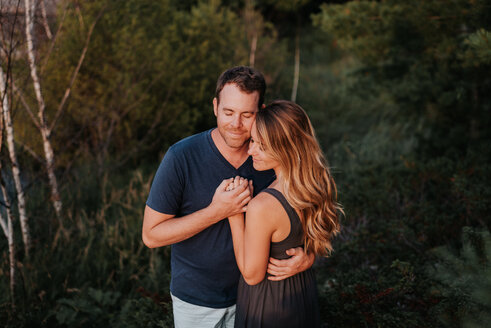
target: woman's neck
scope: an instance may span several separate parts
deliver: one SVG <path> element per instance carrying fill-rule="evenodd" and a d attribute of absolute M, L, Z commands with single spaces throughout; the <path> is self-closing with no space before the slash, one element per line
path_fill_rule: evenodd
<path fill-rule="evenodd" d="M 285 185 L 283 177 L 281 174 L 281 170 L 275 168 L 274 171 L 275 171 L 276 179 L 270 184 L 269 188 L 277 189 L 278 191 L 283 192 L 284 190 L 284 185 Z"/>

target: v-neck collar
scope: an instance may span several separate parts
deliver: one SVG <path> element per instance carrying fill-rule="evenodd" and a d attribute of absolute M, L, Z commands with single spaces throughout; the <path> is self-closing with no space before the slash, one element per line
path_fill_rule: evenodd
<path fill-rule="evenodd" d="M 211 133 L 215 128 L 214 128 L 207 131 L 206 136 L 207 139 L 211 148 L 216 155 L 225 165 L 234 170 L 238 172 L 244 167 L 248 165 L 249 165 L 252 160 L 251 156 L 248 156 L 246 160 L 237 168 L 234 167 L 222 154 L 217 147 L 212 138 Z"/>

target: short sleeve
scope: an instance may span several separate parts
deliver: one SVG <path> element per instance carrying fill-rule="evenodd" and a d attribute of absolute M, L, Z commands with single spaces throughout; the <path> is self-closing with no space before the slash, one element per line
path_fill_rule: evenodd
<path fill-rule="evenodd" d="M 172 146 L 166 153 L 158 169 L 154 178 L 146 204 L 155 211 L 165 214 L 174 215 L 178 214 L 182 202 L 183 180 L 182 167 L 183 163 L 179 161 L 175 151 Z"/>

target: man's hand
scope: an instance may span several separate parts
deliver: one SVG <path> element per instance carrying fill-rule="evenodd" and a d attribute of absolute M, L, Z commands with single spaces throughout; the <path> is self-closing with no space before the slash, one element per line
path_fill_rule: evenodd
<path fill-rule="evenodd" d="M 243 184 L 248 184 L 248 187 L 250 192 L 249 196 L 252 197 L 253 193 L 252 180 L 248 181 L 247 179 L 242 177 L 236 176 L 226 187 L 225 191 L 230 191 L 234 190 L 238 187 Z M 243 210 L 244 211 L 233 215 L 228 216 L 229 220 L 236 220 L 238 219 L 243 221 L 244 219 L 244 214 L 243 214 L 247 209 L 247 203 L 243 208 Z"/>
<path fill-rule="evenodd" d="M 292 276 L 296 274 L 306 270 L 312 266 L 316 257 L 312 254 L 306 254 L 301 246 L 296 248 L 289 249 L 285 252 L 292 257 L 288 259 L 282 260 L 275 259 L 270 257 L 270 262 L 269 260 L 267 271 L 271 276 L 268 277 L 269 280 L 276 281 L 282 280 Z"/>
<path fill-rule="evenodd" d="M 232 178 L 221 181 L 223 182 L 217 188 L 210 205 L 211 208 L 215 209 L 217 216 L 220 220 L 238 213 L 245 212 L 246 206 L 251 199 L 252 195 L 249 187 L 249 183 L 240 183 L 237 176 L 237 179 Z M 235 181 L 236 179 L 237 181 L 234 189 L 230 190 L 229 185 Z"/>

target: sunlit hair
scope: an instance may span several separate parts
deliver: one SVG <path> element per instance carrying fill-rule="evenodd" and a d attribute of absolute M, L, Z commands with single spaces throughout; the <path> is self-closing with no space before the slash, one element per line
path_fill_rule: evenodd
<path fill-rule="evenodd" d="M 283 182 L 284 196 L 294 209 L 299 210 L 302 224 L 305 233 L 304 246 L 307 252 L 327 256 L 332 250 L 331 238 L 339 232 L 340 226 L 338 217 L 343 211 L 341 206 L 337 201 L 337 191 L 336 186 L 316 138 L 312 125 L 305 111 L 298 105 L 289 101 L 279 100 L 258 111 L 256 118 L 256 127 L 259 140 L 265 152 L 279 163 L 281 167 L 280 177 Z"/>

